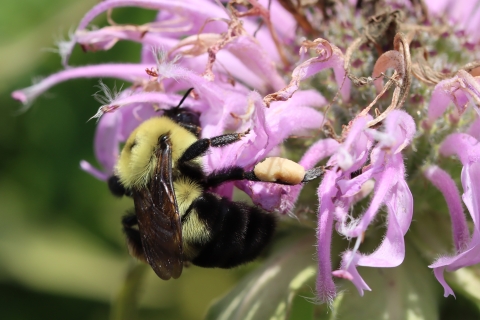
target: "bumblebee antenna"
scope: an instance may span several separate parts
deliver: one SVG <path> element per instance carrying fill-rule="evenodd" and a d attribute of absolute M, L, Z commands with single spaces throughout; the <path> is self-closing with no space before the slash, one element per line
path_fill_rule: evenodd
<path fill-rule="evenodd" d="M 193 86 L 192 88 L 189 88 L 182 98 L 178 105 L 172 109 L 179 109 L 192 90 L 194 90 Z"/>

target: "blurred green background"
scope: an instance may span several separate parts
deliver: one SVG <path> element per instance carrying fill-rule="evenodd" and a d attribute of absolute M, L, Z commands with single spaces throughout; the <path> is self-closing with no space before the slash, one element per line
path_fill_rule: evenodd
<path fill-rule="evenodd" d="M 58 85 L 36 100 L 27 112 L 16 115 L 22 105 L 9 96 L 13 90 L 29 86 L 36 77 L 45 76 L 61 69 L 60 56 L 45 49 L 53 48 L 55 40 L 66 37 L 68 30 L 73 29 L 83 16 L 98 0 L 24 0 L 3 2 L 0 11 L 0 225 L 0 307 L 2 319 L 108 319 L 110 306 L 121 288 L 128 271 L 136 264 L 127 252 L 120 226 L 121 216 L 133 205 L 130 199 L 119 200 L 111 196 L 106 185 L 80 170 L 79 161 L 84 159 L 96 165 L 93 152 L 94 121 L 87 122 L 100 105 L 92 96 L 96 91 L 97 79 L 80 79 Z M 140 319 L 201 319 L 211 301 L 227 292 L 245 272 L 245 267 L 234 270 L 215 270 L 192 267 L 187 269 L 179 280 L 161 281 L 148 267 L 139 297 Z M 139 61 L 140 45 L 133 43 L 119 43 L 110 52 L 83 53 L 77 46 L 71 60 L 71 65 L 93 64 L 108 61 Z M 117 22 L 146 23 L 156 15 L 153 11 L 126 8 L 115 10 L 113 17 Z M 100 26 L 105 24 L 105 15 L 94 22 Z M 114 80 L 105 79 L 106 85 L 113 86 Z"/>

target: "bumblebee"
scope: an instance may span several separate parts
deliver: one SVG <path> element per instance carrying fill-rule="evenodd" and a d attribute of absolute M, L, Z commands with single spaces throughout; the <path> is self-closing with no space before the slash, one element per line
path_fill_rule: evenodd
<path fill-rule="evenodd" d="M 209 191 L 225 182 L 245 179 L 253 181 L 271 181 L 284 184 L 294 184 L 309 181 L 321 175 L 321 170 L 315 169 L 301 173 L 301 178 L 294 182 L 276 169 L 276 175 L 253 170 L 248 172 L 237 166 L 221 168 L 209 174 L 204 172 L 200 158 L 211 148 L 220 148 L 238 141 L 248 133 L 232 133 L 206 139 L 199 139 L 201 131 L 199 118 L 200 114 L 181 105 L 192 89 L 190 89 L 177 106 L 164 112 L 163 116 L 149 119 L 132 132 L 121 152 L 114 175 L 109 180 L 109 186 L 112 193 L 118 196 L 127 195 L 133 197 L 135 212 L 122 218 L 123 228 L 131 255 L 149 264 L 160 278 L 166 280 L 180 277 L 185 262 L 190 262 L 197 266 L 206 267 L 231 268 L 251 261 L 256 258 L 271 239 L 275 229 L 276 221 L 275 216 L 258 207 L 239 202 L 235 202 Z"/>

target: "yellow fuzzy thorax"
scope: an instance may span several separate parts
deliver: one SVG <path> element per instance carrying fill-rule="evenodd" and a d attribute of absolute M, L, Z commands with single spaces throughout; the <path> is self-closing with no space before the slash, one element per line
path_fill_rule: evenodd
<path fill-rule="evenodd" d="M 169 135 L 172 146 L 172 167 L 174 168 L 177 161 L 186 149 L 198 140 L 193 134 L 170 119 L 166 117 L 156 117 L 148 120 L 139 125 L 131 134 L 127 140 L 123 148 L 118 162 L 116 168 L 116 172 L 121 182 L 126 188 L 137 189 L 144 188 L 150 180 L 157 162 L 155 155 L 155 151 L 158 143 L 158 138 L 162 135 Z"/>

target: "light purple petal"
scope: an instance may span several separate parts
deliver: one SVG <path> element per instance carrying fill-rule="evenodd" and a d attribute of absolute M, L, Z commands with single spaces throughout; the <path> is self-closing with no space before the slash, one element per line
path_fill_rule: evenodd
<path fill-rule="evenodd" d="M 464 91 L 478 115 L 480 116 L 480 77 L 475 77 L 471 75 L 471 74 L 464 70 L 459 70 L 457 73 L 457 77 L 458 77 L 461 90 Z"/>
<path fill-rule="evenodd" d="M 123 95 L 109 102 L 109 104 L 102 105 L 97 113 L 94 117 L 99 117 L 111 111 L 109 110 L 115 110 L 125 108 L 125 106 L 136 104 L 142 104 L 146 103 L 150 104 L 150 109 L 153 110 L 153 104 L 164 106 L 176 106 L 181 99 L 181 96 L 177 95 L 167 94 L 159 92 L 144 92 L 142 91 L 138 93 L 132 93 L 127 95 Z M 203 102 L 192 101 L 191 99 L 187 99 L 184 103 L 184 105 L 189 107 L 194 110 L 201 111 L 205 109 Z M 141 117 L 137 117 L 137 119 L 142 119 L 143 121 L 147 119 Z"/>
<path fill-rule="evenodd" d="M 452 78 L 441 81 L 435 87 L 428 109 L 428 116 L 427 125 L 431 126 L 435 120 L 443 114 L 451 101 L 455 104 L 459 113 L 461 114 L 465 111 L 468 100 L 470 101 L 479 115 L 480 113 L 480 77 L 474 77 L 464 70 L 459 70 L 457 75 Z"/>
<path fill-rule="evenodd" d="M 431 181 L 433 185 L 441 191 L 447 203 L 451 217 L 453 237 L 456 250 L 459 252 L 466 247 L 470 240 L 470 234 L 468 228 L 466 219 L 464 214 L 459 191 L 453 180 L 448 173 L 436 166 L 430 166 L 424 171 L 425 176 Z"/>
<path fill-rule="evenodd" d="M 59 83 L 69 80 L 79 78 L 95 78 L 108 77 L 121 79 L 132 82 L 142 79 L 148 79 L 145 69 L 152 66 L 147 65 L 133 64 L 100 64 L 102 65 L 97 65 L 78 67 L 65 70 L 59 72 L 51 75 L 36 84 L 24 89 L 15 91 L 12 93 L 12 97 L 27 105 L 34 101 L 33 100 L 53 86 Z"/>
<path fill-rule="evenodd" d="M 462 184 L 464 191 L 462 198 L 465 204 L 468 209 L 474 223 L 474 229 L 480 232 L 480 161 L 478 161 L 463 167 L 461 176 Z"/>
<path fill-rule="evenodd" d="M 213 69 L 216 81 L 224 81 L 226 82 L 232 77 L 237 80 L 236 82 L 244 83 L 245 85 L 249 87 L 249 91 L 253 88 L 262 94 L 265 92 L 269 92 L 268 90 L 271 86 L 264 79 L 248 68 L 237 57 L 227 50 L 220 50 L 216 55 L 216 59 L 217 63 L 214 64 Z M 196 64 L 203 69 L 200 72 L 204 71 L 206 63 L 207 55 L 205 55 L 205 62 L 197 62 L 198 59 L 185 59 L 191 69 L 196 70 L 193 65 Z"/>
<path fill-rule="evenodd" d="M 179 15 L 183 17 L 188 21 L 194 23 L 197 31 L 202 26 L 207 19 L 212 17 L 219 18 L 228 18 L 225 11 L 217 5 L 211 2 L 198 0 L 194 1 L 179 1 L 157 0 L 107 0 L 98 4 L 89 11 L 83 18 L 79 24 L 78 29 L 80 30 L 85 29 L 92 20 L 101 13 L 113 8 L 124 7 L 139 7 L 156 10 L 165 10 Z"/>
<path fill-rule="evenodd" d="M 174 46 L 178 41 L 178 40 L 161 36 L 136 28 L 134 30 L 126 29 L 122 26 L 110 26 L 97 30 L 88 31 L 86 30 L 81 30 L 76 33 L 75 38 L 77 42 L 82 46 L 84 50 L 95 51 L 111 49 L 119 40 L 126 40 L 138 42 L 150 47 L 163 48 L 169 48 Z"/>
<path fill-rule="evenodd" d="M 297 23 L 291 14 L 286 10 L 283 7 L 278 1 L 259 0 L 259 3 L 266 8 L 270 7 L 269 11 L 270 13 L 270 19 L 275 29 L 277 30 L 279 38 L 286 44 L 290 44 L 294 42 L 295 36 L 295 31 Z"/>
<path fill-rule="evenodd" d="M 479 37 L 479 30 L 477 25 L 480 9 L 476 0 L 465 1 L 445 0 L 427 0 L 425 2 L 433 14 L 440 16 L 445 15 L 450 19 L 450 25 L 454 27 L 457 30 L 465 30 L 470 37 L 475 41 L 478 41 Z"/>
<path fill-rule="evenodd" d="M 321 140 L 320 140 L 313 144 L 305 153 L 299 162 L 305 169 L 309 169 L 313 168 L 316 164 L 325 158 L 333 154 L 338 148 L 339 144 L 336 140 L 330 138 Z"/>
<path fill-rule="evenodd" d="M 179 38 L 183 36 L 198 33 L 203 26 L 203 32 L 212 32 L 221 33 L 227 31 L 227 24 L 222 21 L 212 21 L 206 25 L 205 22 L 210 18 L 228 18 L 227 14 L 225 9 L 210 1 L 198 0 L 171 1 L 165 0 L 107 0 L 98 4 L 87 13 L 80 22 L 76 32 L 80 34 L 84 31 L 92 20 L 100 14 L 111 9 L 121 7 L 138 7 L 156 10 L 161 10 L 158 16 L 158 24 L 164 24 L 158 27 L 156 35 L 167 35 L 171 37 Z M 63 52 L 64 59 L 63 64 L 67 65 L 69 57 L 74 46 L 70 45 Z M 170 30 L 165 28 L 170 19 Z M 154 31 L 155 22 L 151 24 Z M 149 40 L 150 36 L 149 34 L 146 39 Z M 142 61 L 149 62 L 143 58 Z M 155 41 L 153 36 L 151 41 Z"/>
<path fill-rule="evenodd" d="M 470 266 L 475 264 L 480 263 L 480 237 L 477 230 L 475 230 L 471 241 L 469 245 L 466 250 L 462 252 L 457 255 L 449 257 L 442 257 L 438 259 L 432 264 L 429 267 L 434 269 L 434 273 L 437 279 L 442 285 L 444 288 L 444 297 L 448 297 L 450 295 L 454 295 L 453 291 L 448 285 L 445 280 L 443 275 L 444 271 L 452 272 L 457 270 L 463 267 Z"/>
<path fill-rule="evenodd" d="M 323 139 L 325 140 L 320 140 L 313 144 L 302 157 L 298 164 L 302 165 L 306 170 L 312 169 L 317 163 L 321 161 L 325 158 L 332 155 L 337 149 L 339 144 L 336 140 L 332 139 Z M 289 204 L 287 207 L 288 212 L 291 212 L 298 197 L 303 187 L 303 184 L 300 185 L 292 186 L 289 193 L 286 194 L 288 198 L 284 201 Z"/>
<path fill-rule="evenodd" d="M 387 231 L 386 235 L 381 244 L 371 255 L 362 255 L 358 262 L 358 266 L 379 267 L 394 267 L 399 265 L 403 262 L 405 255 L 405 250 L 404 237 L 411 223 L 413 212 L 413 197 L 405 181 L 401 180 L 392 188 L 391 195 L 386 202 L 388 212 Z"/>
<path fill-rule="evenodd" d="M 196 73 L 186 70 L 182 80 L 183 83 L 187 83 L 189 87 L 194 87 L 196 92 L 206 104 L 210 106 L 209 109 L 204 111 L 201 116 L 202 129 L 202 137 L 209 137 L 217 136 L 224 133 L 225 129 L 228 129 L 228 124 L 232 117 L 232 113 L 240 115 L 245 113 L 248 106 L 247 99 L 245 95 L 234 88 L 229 90 L 213 82 L 207 80 Z"/>
<path fill-rule="evenodd" d="M 447 296 L 451 295 L 455 297 L 454 291 L 451 288 L 446 282 L 444 278 L 444 276 L 445 266 L 443 266 L 441 261 L 438 262 L 440 262 L 438 267 L 433 267 L 433 265 L 428 266 L 434 269 L 434 274 L 436 278 L 443 287 L 444 289 L 444 297 L 449 297 Z M 444 263 L 448 265 L 448 262 Z"/>
<path fill-rule="evenodd" d="M 341 269 L 333 271 L 332 275 L 336 277 L 345 279 L 350 281 L 354 284 L 358 291 L 360 296 L 364 296 L 364 290 L 371 291 L 371 289 L 368 285 L 363 279 L 359 273 L 356 267 L 361 256 L 360 254 L 349 251 L 345 251 L 342 256 Z"/>
<path fill-rule="evenodd" d="M 327 303 L 331 304 L 336 295 L 336 288 L 332 278 L 331 253 L 331 246 L 333 222 L 334 206 L 331 198 L 335 197 L 338 191 L 335 184 L 340 172 L 337 172 L 335 168 L 331 170 L 327 170 L 318 190 L 319 203 L 320 203 L 318 214 L 317 245 L 318 272 L 317 276 L 316 285 L 317 298 L 322 303 Z"/>
<path fill-rule="evenodd" d="M 273 90 L 279 90 L 285 87 L 286 83 L 279 74 L 276 69 L 276 66 L 274 62 L 263 49 L 258 42 L 253 37 L 247 36 L 237 36 L 225 46 L 225 49 L 229 51 L 245 64 L 245 66 L 270 85 Z"/>
<path fill-rule="evenodd" d="M 119 144 L 121 140 L 121 124 L 122 118 L 120 113 L 113 113 L 107 114 L 99 121 L 96 131 L 94 142 L 96 159 L 102 166 L 107 174 L 111 175 L 116 164 L 119 153 Z"/>
<path fill-rule="evenodd" d="M 367 123 L 372 118 L 368 114 L 367 116 L 357 117 L 349 124 L 350 128 L 347 133 L 347 136 L 345 140 L 339 147 L 335 155 L 328 161 L 327 165 L 338 165 L 344 171 L 348 171 L 357 170 L 365 161 L 367 157 L 368 151 L 371 146 L 371 139 L 366 136 L 365 131 Z"/>
<path fill-rule="evenodd" d="M 371 166 L 366 170 L 359 175 L 352 179 L 350 179 L 347 176 L 346 179 L 342 179 L 337 182 L 339 188 L 343 197 L 349 197 L 353 196 L 359 192 L 360 192 L 362 187 L 367 181 L 371 179 L 377 174 L 384 170 L 384 165 L 379 160 Z"/>
<path fill-rule="evenodd" d="M 396 154 L 403 150 L 406 146 L 410 144 L 413 138 L 416 131 L 415 123 L 413 119 L 409 114 L 402 110 L 393 110 L 388 116 L 385 121 L 385 130 L 386 134 L 392 137 L 394 141 L 395 141 L 393 145 L 388 145 L 393 153 Z M 388 147 L 384 143 L 377 147 Z"/>
<path fill-rule="evenodd" d="M 111 174 L 107 173 L 109 172 L 104 172 L 95 168 L 88 162 L 84 160 L 83 159 L 80 163 L 80 165 L 81 169 L 90 174 L 96 178 L 100 180 L 105 181 L 109 178 Z"/>
<path fill-rule="evenodd" d="M 478 140 L 471 136 L 467 134 L 461 133 L 455 133 L 448 136 L 442 143 L 440 147 L 440 152 L 443 156 L 447 156 L 456 155 L 460 160 L 464 166 L 465 166 L 472 162 L 476 162 L 480 161 L 480 146 Z"/>
<path fill-rule="evenodd" d="M 468 209 L 474 223 L 474 229 L 472 237 L 467 247 L 456 255 L 448 257 L 441 257 L 428 267 L 433 268 L 438 281 L 441 283 L 445 291 L 444 296 L 453 295 L 453 291 L 444 280 L 443 273 L 445 271 L 451 272 L 463 267 L 480 263 L 480 175 L 480 163 L 478 158 L 471 162 L 473 153 L 478 155 L 478 146 L 472 143 L 474 138 L 465 134 L 452 134 L 444 141 L 443 148 L 446 144 L 447 154 L 454 153 L 464 162 L 464 167 L 462 171 L 462 183 L 464 191 L 462 197 L 465 204 Z M 461 148 L 473 149 L 462 152 Z M 454 147 L 455 141 L 459 145 Z"/>
<path fill-rule="evenodd" d="M 480 117 L 477 117 L 467 130 L 466 134 L 467 133 L 475 138 L 475 139 L 480 140 Z"/>
<path fill-rule="evenodd" d="M 267 146 L 269 143 L 271 132 L 266 120 L 266 109 L 263 105 L 260 95 L 256 92 L 250 92 L 246 105 L 248 105 L 248 113 L 251 114 L 244 124 L 244 128 L 250 128 L 249 134 L 241 140 L 242 143 L 236 143 L 220 148 L 213 149 L 209 155 L 207 155 L 208 165 L 212 168 L 226 167 L 234 165 L 238 165 L 246 168 L 250 168 L 261 160 L 262 155 L 268 153 Z"/>
<path fill-rule="evenodd" d="M 436 119 L 443 115 L 451 101 L 451 96 L 448 91 L 445 90 L 444 86 L 450 83 L 450 79 L 444 80 L 438 83 L 435 87 L 432 94 L 429 104 L 428 109 L 428 113 L 427 117 L 428 125 L 431 126 Z"/>

